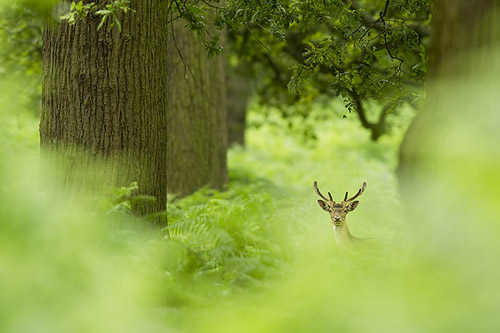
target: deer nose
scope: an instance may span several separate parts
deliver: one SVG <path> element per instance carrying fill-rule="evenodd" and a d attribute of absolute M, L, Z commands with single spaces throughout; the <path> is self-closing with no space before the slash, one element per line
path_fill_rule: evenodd
<path fill-rule="evenodd" d="M 337 216 L 335 216 L 334 219 L 335 222 L 340 222 L 341 221 L 341 217 Z"/>

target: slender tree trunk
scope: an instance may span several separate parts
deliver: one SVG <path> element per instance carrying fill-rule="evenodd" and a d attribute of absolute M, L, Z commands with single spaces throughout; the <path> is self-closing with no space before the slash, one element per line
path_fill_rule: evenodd
<path fill-rule="evenodd" d="M 227 98 L 228 120 L 228 144 L 230 145 L 235 144 L 243 146 L 245 145 L 246 116 L 249 97 L 250 95 L 250 79 L 249 75 L 245 75 L 245 66 L 249 66 L 245 61 L 235 66 L 229 66 L 227 76 Z"/>
<path fill-rule="evenodd" d="M 140 213 L 149 213 L 165 209 L 166 197 L 167 158 L 166 154 L 167 140 L 167 28 L 168 24 L 167 11 L 169 1 L 133 0 L 131 4 L 132 11 L 120 17 L 122 32 L 115 28 L 108 31 L 106 24 L 100 31 L 96 30 L 101 18 L 90 16 L 71 26 L 65 22 L 47 25 L 44 31 L 43 62 L 43 85 L 40 130 L 42 156 L 47 157 L 56 151 L 60 153 L 62 171 L 69 178 L 74 171 L 94 167 L 97 159 L 108 163 L 103 175 L 108 185 L 123 186 L 137 180 L 141 193 L 156 196 L 156 202 L 144 202 L 136 208 Z M 78 181 L 82 182 L 80 173 L 77 183 L 70 186 L 79 186 Z"/>
<path fill-rule="evenodd" d="M 227 121 L 226 100 L 225 61 L 223 56 L 218 56 L 209 60 L 202 42 L 194 34 L 184 28 L 184 23 L 176 20 L 172 25 L 169 41 L 169 57 L 168 90 L 169 94 L 167 114 L 167 126 L 168 138 L 167 145 L 168 153 L 167 188 L 168 192 L 183 196 L 191 193 L 205 185 L 218 189 L 222 189 L 226 186 L 227 180 L 226 154 L 227 150 Z"/>

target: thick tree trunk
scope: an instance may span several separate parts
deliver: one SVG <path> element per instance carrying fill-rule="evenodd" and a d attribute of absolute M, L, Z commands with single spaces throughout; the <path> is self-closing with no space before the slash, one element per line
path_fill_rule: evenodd
<path fill-rule="evenodd" d="M 218 189 L 222 189 L 226 186 L 227 180 L 226 154 L 227 150 L 227 121 L 225 71 L 225 61 L 223 56 L 219 56 L 209 59 L 202 43 L 194 34 L 184 28 L 184 23 L 176 19 L 171 30 L 169 40 L 169 59 L 168 88 L 169 94 L 167 116 L 167 128 L 168 136 L 167 147 L 168 153 L 167 188 L 168 192 L 183 196 L 191 193 L 205 185 Z"/>
<path fill-rule="evenodd" d="M 456 76 L 464 73 L 464 56 L 467 56 L 471 51 L 488 48 L 494 45 L 494 42 L 498 35 L 493 15 L 495 14 L 497 7 L 498 0 L 477 0 L 473 1 L 461 0 L 436 0 L 434 4 L 433 20 L 431 30 L 431 41 L 427 67 L 428 67 L 428 76 L 430 81 L 446 79 L 450 75 Z M 484 65 L 486 64 L 478 62 L 473 65 Z M 467 70 L 472 69 L 467 66 Z"/>
<path fill-rule="evenodd" d="M 498 21 L 494 18 L 498 10 L 498 0 L 435 0 L 434 5 L 434 12 L 431 33 L 431 43 L 428 64 L 427 102 L 423 109 L 417 116 L 410 126 L 400 147 L 398 175 L 403 195 L 413 190 L 412 186 L 419 182 L 418 176 L 423 170 L 423 164 L 429 163 L 439 152 L 436 146 L 445 134 L 442 126 L 453 121 L 463 121 L 473 110 L 458 110 L 454 113 L 450 113 L 450 109 L 446 104 L 464 97 L 460 95 L 454 95 L 446 82 L 461 83 L 466 86 L 475 76 L 486 73 L 494 68 L 494 53 L 499 34 Z"/>
<path fill-rule="evenodd" d="M 167 15 L 168 1 L 135 0 L 130 3 L 133 11 L 121 16 L 122 33 L 115 28 L 108 31 L 107 25 L 97 32 L 100 17 L 88 17 L 71 26 L 65 22 L 55 25 L 48 24 L 44 31 L 42 108 L 40 125 L 41 151 L 43 156 L 52 155 L 55 150 L 60 153 L 62 171 L 68 175 L 77 170 L 94 167 L 94 160 L 99 159 L 108 163 L 104 176 L 107 185 L 123 186 L 137 180 L 141 193 L 156 196 L 156 202 L 144 202 L 136 209 L 142 213 L 149 213 L 165 209 L 166 197 L 167 155 L 167 31 L 168 19 Z M 81 175 L 74 176 L 81 182 Z"/>
<path fill-rule="evenodd" d="M 498 2 L 486 0 L 436 0 L 432 31 L 432 45 L 429 58 L 429 79 L 427 85 L 427 99 L 425 105 L 407 133 L 401 147 L 401 160 L 399 168 L 400 185 L 413 237 L 404 238 L 404 242 L 414 240 L 414 254 L 411 260 L 415 276 L 421 276 L 427 285 L 440 285 L 444 280 L 446 285 L 465 286 L 474 280 L 474 287 L 459 297 L 461 304 L 469 304 L 468 309 L 462 311 L 466 322 L 482 323 L 482 331 L 498 330 L 483 309 L 497 306 L 498 299 L 491 303 L 490 294 L 497 286 L 500 275 L 497 265 L 500 240 L 499 226 L 500 212 L 498 203 L 500 196 L 500 145 L 498 102 L 500 68 L 496 36 L 500 23 L 495 17 L 498 13 Z M 426 313 L 418 317 L 425 321 Z M 437 296 L 433 300 L 439 300 L 443 296 Z M 457 326 L 453 319 L 451 326 Z"/>

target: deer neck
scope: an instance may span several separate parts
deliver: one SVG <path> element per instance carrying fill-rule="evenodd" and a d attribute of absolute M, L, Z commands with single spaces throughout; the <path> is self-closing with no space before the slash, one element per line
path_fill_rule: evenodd
<path fill-rule="evenodd" d="M 337 226 L 335 225 L 333 226 L 336 243 L 340 246 L 347 246 L 351 244 L 353 242 L 354 238 L 350 233 L 347 224 L 345 224 L 341 226 Z"/>

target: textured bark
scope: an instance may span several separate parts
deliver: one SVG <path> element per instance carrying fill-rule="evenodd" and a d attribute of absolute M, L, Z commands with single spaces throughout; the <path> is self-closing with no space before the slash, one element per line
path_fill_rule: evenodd
<path fill-rule="evenodd" d="M 430 51 L 428 59 L 428 76 L 431 81 L 437 79 L 443 79 L 450 75 L 456 76 L 460 74 L 464 74 L 463 57 L 473 50 L 484 49 L 493 45 L 498 36 L 498 33 L 494 17 L 498 4 L 498 0 L 477 0 L 473 1 L 461 0 L 439 0 L 434 2 L 434 10 L 431 31 L 431 38 Z M 474 65 L 486 65 L 479 61 Z"/>
<path fill-rule="evenodd" d="M 167 188 L 168 192 L 183 196 L 191 193 L 205 185 L 218 189 L 222 189 L 226 186 L 227 180 L 226 154 L 227 150 L 227 121 L 225 71 L 225 63 L 223 55 L 208 60 L 202 41 L 184 27 L 184 23 L 176 20 L 172 25 L 169 41 L 169 57 L 168 90 L 169 94 L 167 116 L 167 124 L 168 140 L 167 145 L 168 153 Z M 187 66 L 182 63 L 182 56 L 186 60 Z"/>
<path fill-rule="evenodd" d="M 108 164 L 103 175 L 107 185 L 123 186 L 137 180 L 141 193 L 156 197 L 156 202 L 143 203 L 137 208 L 140 213 L 149 213 L 165 209 L 166 197 L 166 175 L 167 163 L 166 150 L 167 66 L 167 15 L 168 1 L 144 0 L 135 0 L 130 3 L 133 11 L 120 17 L 122 32 L 115 28 L 109 31 L 106 25 L 97 32 L 100 17 L 89 17 L 72 26 L 65 23 L 47 25 L 44 31 L 42 108 L 40 126 L 41 150 L 43 156 L 51 155 L 57 150 L 61 155 L 61 170 L 68 176 L 74 170 L 94 167 L 94 160 L 103 160 Z"/>
<path fill-rule="evenodd" d="M 398 176 L 403 194 L 411 190 L 424 164 L 429 162 L 439 152 L 434 148 L 442 132 L 441 126 L 457 118 L 457 121 L 466 117 L 464 113 L 457 110 L 458 114 L 449 114 L 449 108 L 444 105 L 454 99 L 464 97 L 459 95 L 453 96 L 446 87 L 446 81 L 461 82 L 465 85 L 479 73 L 486 73 L 496 67 L 494 51 L 498 41 L 499 32 L 497 16 L 499 5 L 499 0 L 480 0 L 476 1 L 462 0 L 436 0 L 434 4 L 434 16 L 431 29 L 431 44 L 428 65 L 427 102 L 423 109 L 417 116 L 410 126 L 400 147 L 398 172 Z"/>

